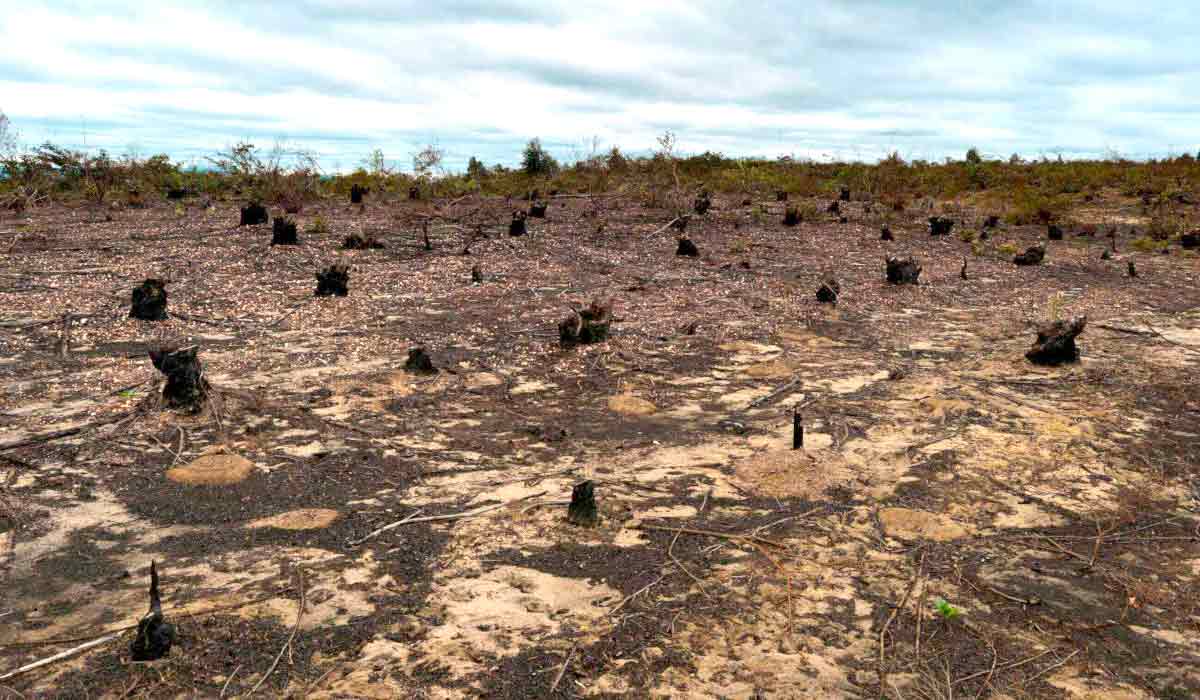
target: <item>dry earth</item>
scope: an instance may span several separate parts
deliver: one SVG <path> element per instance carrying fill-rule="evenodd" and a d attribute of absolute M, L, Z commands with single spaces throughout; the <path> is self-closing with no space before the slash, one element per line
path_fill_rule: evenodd
<path fill-rule="evenodd" d="M 848 218 L 784 228 L 774 201 L 764 217 L 730 199 L 688 227 L 703 256 L 679 259 L 663 213 L 617 198 L 558 198 L 524 238 L 510 238 L 501 224 L 518 201 L 466 199 L 435 210 L 427 203 L 318 204 L 299 216 L 302 246 L 271 248 L 269 227 L 239 227 L 233 205 L 177 212 L 165 205 L 102 216 L 58 206 L 0 226 L 0 655 L 0 674 L 117 629 L 120 639 L 0 683 L 14 697 L 241 697 L 250 693 L 315 698 L 619 696 L 649 697 L 1184 698 L 1200 692 L 1200 492 L 1195 441 L 1200 430 L 1200 258 L 1174 249 L 1167 255 L 1128 252 L 1137 207 L 1110 196 L 1097 218 L 1120 223 L 1116 255 L 1103 262 L 1104 237 L 1050 242 L 1045 265 L 1017 268 L 996 247 L 1044 239 L 1039 228 L 1001 227 L 978 257 L 958 237 L 930 238 L 919 210 L 893 226 L 898 240 L 882 243 L 867 203 L 847 204 Z M 160 378 L 145 354 L 161 344 L 197 345 L 215 398 L 199 416 L 160 407 Z M 149 561 L 158 560 L 167 612 L 181 636 L 168 659 L 148 665 L 129 662 L 130 628 L 145 610 Z M 1047 370 L 1024 360 L 1036 322 L 1056 314 L 1089 316 L 1079 364 Z M 618 320 L 607 343 L 560 349 L 556 322 L 593 299 L 613 299 Z M 131 288 L 147 276 L 168 279 L 171 320 L 154 324 L 126 319 Z M 572 485 L 594 481 L 603 518 L 598 529 L 579 529 L 564 520 Z M 336 259 L 352 265 L 349 297 L 314 299 L 314 270 Z M 925 266 L 919 287 L 887 286 L 881 264 L 887 252 L 913 253 Z M 431 377 L 402 371 L 408 348 L 425 346 L 442 371 Z M 813 294 L 824 273 L 837 274 L 843 294 L 836 308 L 817 304 Z M 339 242 L 350 232 L 378 234 L 387 250 L 342 252 Z M 418 213 L 460 220 L 431 226 L 432 251 L 420 245 Z M 804 415 L 805 450 L 791 451 L 791 413 Z M 971 229 L 988 212 L 966 209 L 951 214 Z M 491 235 L 462 249 L 475 220 Z M 413 515 L 416 519 L 358 543 L 378 528 Z M 75 314 L 64 354 L 60 317 Z M 331 231 L 304 232 L 319 213 Z"/>

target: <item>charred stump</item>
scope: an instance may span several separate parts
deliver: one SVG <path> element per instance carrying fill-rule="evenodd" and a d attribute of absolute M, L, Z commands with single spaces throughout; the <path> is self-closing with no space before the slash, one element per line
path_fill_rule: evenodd
<path fill-rule="evenodd" d="M 241 213 L 240 224 L 242 226 L 267 224 L 268 220 L 268 213 L 266 208 L 260 204 L 256 203 L 252 203 L 240 209 Z"/>
<path fill-rule="evenodd" d="M 548 206 L 546 202 L 542 201 L 537 201 L 530 204 L 529 217 L 534 218 L 545 218 Z"/>
<path fill-rule="evenodd" d="M 159 321 L 167 319 L 167 294 L 164 281 L 157 279 L 147 279 L 133 289 L 131 296 L 131 307 L 128 317 L 148 321 Z"/>
<path fill-rule="evenodd" d="M 409 187 L 408 196 L 409 200 L 415 201 L 420 199 L 420 188 L 414 185 Z"/>
<path fill-rule="evenodd" d="M 314 296 L 348 296 L 349 267 L 341 264 L 333 264 L 316 274 L 317 284 Z"/>
<path fill-rule="evenodd" d="M 423 346 L 409 349 L 407 360 L 404 365 L 404 370 L 410 373 L 426 375 L 437 374 L 439 370 L 434 366 L 431 358 Z"/>
<path fill-rule="evenodd" d="M 710 210 L 712 203 L 710 196 L 707 190 L 702 190 L 697 196 L 693 203 L 694 212 L 698 215 L 704 215 Z"/>
<path fill-rule="evenodd" d="M 700 253 L 693 241 L 686 237 L 681 237 L 678 242 L 676 253 L 677 256 L 695 257 L 699 257 Z"/>
<path fill-rule="evenodd" d="M 822 282 L 816 293 L 817 302 L 823 303 L 836 304 L 840 291 L 840 286 L 837 280 L 832 277 L 826 277 Z"/>
<path fill-rule="evenodd" d="M 776 193 L 776 202 L 784 202 L 788 201 L 789 193 L 785 190 L 777 190 Z"/>
<path fill-rule="evenodd" d="M 190 191 L 184 188 L 168 188 L 166 195 L 167 199 L 172 200 L 181 200 L 191 195 Z"/>
<path fill-rule="evenodd" d="M 483 283 L 484 279 L 480 266 L 476 264 L 472 266 L 471 273 L 471 277 L 472 283 L 477 284 Z"/>
<path fill-rule="evenodd" d="M 1182 248 L 1190 250 L 1193 249 L 1200 248 L 1200 231 L 1183 234 L 1180 238 L 1180 243 Z"/>
<path fill-rule="evenodd" d="M 930 234 L 934 236 L 949 235 L 955 222 L 951 219 L 946 217 L 935 216 L 929 218 Z"/>
<path fill-rule="evenodd" d="M 889 256 L 886 260 L 886 275 L 888 283 L 899 285 L 909 284 L 914 285 L 918 284 L 918 279 L 923 267 L 911 257 L 901 258 Z"/>
<path fill-rule="evenodd" d="M 385 248 L 385 244 L 372 235 L 368 234 L 364 235 L 357 233 L 352 233 L 344 238 L 342 248 L 352 250 L 364 250 L 381 249 Z"/>
<path fill-rule="evenodd" d="M 1045 256 L 1045 246 L 1037 245 L 1028 248 L 1025 252 L 1016 255 L 1013 260 L 1014 264 L 1018 266 L 1032 266 L 1040 264 L 1043 260 Z"/>
<path fill-rule="evenodd" d="M 185 409 L 194 413 L 201 411 L 208 392 L 208 384 L 203 375 L 203 370 L 197 356 L 198 350 L 196 346 L 177 350 L 163 349 L 149 353 L 153 366 L 166 376 L 166 383 L 163 390 L 163 399 L 168 407 Z"/>
<path fill-rule="evenodd" d="M 827 213 L 834 214 L 840 214 L 840 200 L 835 200 L 830 203 L 826 209 Z"/>
<path fill-rule="evenodd" d="M 595 497 L 593 481 L 585 481 L 573 487 L 571 500 L 568 509 L 568 521 L 572 524 L 583 527 L 594 527 L 598 524 L 599 518 Z"/>
<path fill-rule="evenodd" d="M 607 339 L 610 331 L 611 317 L 611 308 L 607 306 L 594 301 L 588 308 L 575 312 L 559 323 L 560 343 L 564 346 L 568 346 L 601 342 Z"/>
<path fill-rule="evenodd" d="M 1138 278 L 1138 273 L 1134 261 L 1131 259 L 1127 261 L 1127 273 L 1130 278 Z"/>
<path fill-rule="evenodd" d="M 278 216 L 273 219 L 272 240 L 270 245 L 299 245 L 297 226 L 293 220 Z"/>
<path fill-rule="evenodd" d="M 788 227 L 793 227 L 799 225 L 801 222 L 801 216 L 798 207 L 790 205 L 785 208 L 785 212 L 782 224 Z"/>
<path fill-rule="evenodd" d="M 881 233 L 880 240 L 885 241 L 894 241 L 894 237 L 891 230 L 889 226 L 883 225 L 881 228 Z"/>
<path fill-rule="evenodd" d="M 1026 355 L 1027 359 L 1036 364 L 1050 366 L 1076 362 L 1080 356 L 1075 341 L 1076 337 L 1085 329 L 1086 317 L 1078 317 L 1069 321 L 1058 320 L 1044 324 L 1037 329 L 1037 339 Z"/>
<path fill-rule="evenodd" d="M 851 191 L 849 187 L 841 187 L 840 190 L 839 197 L 840 201 L 850 202 L 851 198 Z"/>
<path fill-rule="evenodd" d="M 1061 228 L 1054 224 L 1049 224 L 1047 230 L 1047 235 L 1049 240 L 1060 241 L 1064 239 L 1064 234 Z"/>
<path fill-rule="evenodd" d="M 362 204 L 364 195 L 368 192 L 368 189 L 357 184 L 351 186 L 350 195 L 350 200 L 352 204 Z"/>
<path fill-rule="evenodd" d="M 993 229 L 998 227 L 1000 221 L 1000 217 L 996 215 L 988 215 L 983 223 L 983 228 L 988 229 Z"/>
<path fill-rule="evenodd" d="M 150 602 L 149 610 L 140 620 L 137 627 L 137 633 L 130 647 L 132 660 L 141 662 L 158 660 L 168 655 L 176 637 L 174 626 L 166 622 L 162 612 L 161 600 L 158 588 L 159 582 L 155 562 L 151 561 L 151 579 L 149 592 Z"/>
<path fill-rule="evenodd" d="M 526 222 L 527 215 L 521 211 L 514 211 L 512 217 L 509 227 L 509 236 L 523 236 L 527 233 Z"/>

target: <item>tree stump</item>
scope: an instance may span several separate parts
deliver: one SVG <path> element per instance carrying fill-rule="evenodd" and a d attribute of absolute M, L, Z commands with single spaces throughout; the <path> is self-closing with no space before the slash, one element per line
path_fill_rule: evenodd
<path fill-rule="evenodd" d="M 840 201 L 850 202 L 851 198 L 851 191 L 849 187 L 841 187 L 840 190 L 839 197 Z"/>
<path fill-rule="evenodd" d="M 362 204 L 364 195 L 368 192 L 368 188 L 355 184 L 351 186 L 350 195 L 350 200 L 352 204 Z"/>
<path fill-rule="evenodd" d="M 420 191 L 419 187 L 414 185 L 409 188 L 408 192 L 408 196 L 409 200 L 414 201 L 420 199 Z"/>
<path fill-rule="evenodd" d="M 832 277 L 826 277 L 822 282 L 816 293 L 817 302 L 823 303 L 836 304 L 840 291 L 840 286 L 837 280 Z"/>
<path fill-rule="evenodd" d="M 191 195 L 190 191 L 184 188 L 168 188 L 166 195 L 168 200 L 181 200 Z"/>
<path fill-rule="evenodd" d="M 162 612 L 161 600 L 158 588 L 159 584 L 155 561 L 151 563 L 151 580 L 149 592 L 150 602 L 149 610 L 138 623 L 136 636 L 131 644 L 131 657 L 133 661 L 156 661 L 168 655 L 176 637 L 174 626 L 166 622 Z"/>
<path fill-rule="evenodd" d="M 314 296 L 348 296 L 349 267 L 341 264 L 333 264 L 316 274 L 317 284 Z"/>
<path fill-rule="evenodd" d="M 208 384 L 203 375 L 203 370 L 197 356 L 198 347 L 193 346 L 183 349 L 163 349 L 149 353 L 153 366 L 166 376 L 166 383 L 163 390 L 163 399 L 168 407 L 185 409 L 196 414 L 201 410 L 208 391 Z"/>
<path fill-rule="evenodd" d="M 352 233 L 344 238 L 342 248 L 344 249 L 357 250 L 364 250 L 381 249 L 385 248 L 385 244 L 370 234 L 363 235 L 358 233 Z"/>
<path fill-rule="evenodd" d="M 529 217 L 534 218 L 545 218 L 548 205 L 542 201 L 537 201 L 530 204 Z"/>
<path fill-rule="evenodd" d="M 527 234 L 526 221 L 527 214 L 521 211 L 514 211 L 512 217 L 509 227 L 509 236 L 523 236 Z"/>
<path fill-rule="evenodd" d="M 439 370 L 434 366 L 431 358 L 423 347 L 410 348 L 403 370 L 410 373 L 426 375 L 437 374 Z"/>
<path fill-rule="evenodd" d="M 886 275 L 888 283 L 899 285 L 909 284 L 914 285 L 918 284 L 918 278 L 923 268 L 912 257 L 900 258 L 889 256 L 886 260 Z"/>
<path fill-rule="evenodd" d="M 1200 231 L 1183 234 L 1180 238 L 1180 243 L 1182 248 L 1190 250 L 1193 249 L 1200 248 Z"/>
<path fill-rule="evenodd" d="M 1052 366 L 1075 362 L 1079 357 L 1079 352 L 1075 342 L 1076 337 L 1083 332 L 1086 325 L 1086 317 L 1078 317 L 1067 321 L 1059 320 L 1042 324 L 1037 331 L 1037 339 L 1032 348 L 1026 354 L 1027 359 L 1036 364 Z"/>
<path fill-rule="evenodd" d="M 611 308 L 594 300 L 588 308 L 573 313 L 559 324 L 560 342 L 563 346 L 568 346 L 601 342 L 607 339 L 610 331 L 611 317 Z"/>
<path fill-rule="evenodd" d="M 798 226 L 801 221 L 801 216 L 798 207 L 790 205 L 785 208 L 785 212 L 782 224 L 788 227 Z"/>
<path fill-rule="evenodd" d="M 1061 228 L 1054 224 L 1049 224 L 1047 230 L 1048 240 L 1059 241 L 1064 239 L 1064 234 Z"/>
<path fill-rule="evenodd" d="M 147 279 L 133 289 L 131 296 L 131 307 L 128 317 L 148 321 L 159 321 L 167 319 L 167 294 L 164 281 L 157 279 Z"/>
<path fill-rule="evenodd" d="M 881 233 L 880 240 L 885 241 L 894 241 L 894 237 L 891 230 L 889 226 L 883 225 L 881 228 Z"/>
<path fill-rule="evenodd" d="M 681 237 L 678 242 L 676 256 L 697 257 L 700 255 L 697 247 L 688 237 Z"/>
<path fill-rule="evenodd" d="M 776 193 L 776 202 L 784 202 L 788 201 L 789 193 L 785 190 L 777 190 Z"/>
<path fill-rule="evenodd" d="M 1037 245 L 1028 248 L 1025 252 L 1016 255 L 1012 261 L 1018 266 L 1032 266 L 1040 264 L 1043 260 L 1045 255 L 1045 246 Z"/>
<path fill-rule="evenodd" d="M 929 218 L 930 234 L 934 236 L 949 235 L 954 225 L 954 220 L 945 217 L 935 216 Z"/>
<path fill-rule="evenodd" d="M 585 481 L 573 487 L 571 501 L 568 508 L 568 521 L 572 524 L 583 527 L 594 527 L 598 524 L 599 516 L 595 499 L 594 486 L 591 481 Z"/>
<path fill-rule="evenodd" d="M 1127 273 L 1130 278 L 1138 278 L 1138 273 L 1134 261 L 1131 259 L 1127 261 Z"/>
<path fill-rule="evenodd" d="M 484 280 L 480 265 L 476 264 L 472 266 L 471 273 L 471 279 L 474 284 L 481 284 Z"/>
<path fill-rule="evenodd" d="M 694 212 L 698 215 L 705 215 L 713 205 L 709 194 L 707 190 L 702 190 L 697 196 L 693 203 Z"/>
<path fill-rule="evenodd" d="M 1000 221 L 1000 217 L 996 215 L 988 215 L 983 224 L 983 228 L 988 229 L 993 229 L 998 227 Z"/>
<path fill-rule="evenodd" d="M 271 245 L 299 245 L 297 226 L 295 222 L 284 217 L 276 216 L 273 221 L 272 238 Z"/>
<path fill-rule="evenodd" d="M 267 224 L 268 220 L 268 210 L 260 204 L 256 203 L 252 203 L 241 209 L 240 226 Z"/>

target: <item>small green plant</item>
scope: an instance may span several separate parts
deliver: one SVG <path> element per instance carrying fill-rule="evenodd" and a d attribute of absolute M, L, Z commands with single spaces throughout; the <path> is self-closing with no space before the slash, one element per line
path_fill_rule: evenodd
<path fill-rule="evenodd" d="M 122 398 L 130 398 L 134 397 L 137 393 L 135 389 L 125 389 L 118 392 L 118 396 Z"/>
<path fill-rule="evenodd" d="M 1018 249 L 1016 244 L 1011 242 L 1006 242 L 1001 244 L 997 247 L 997 251 L 1004 255 L 1014 255 L 1017 253 Z"/>
<path fill-rule="evenodd" d="M 1064 300 L 1061 291 L 1050 298 L 1047 311 L 1049 319 L 1053 321 L 1057 321 L 1061 319 L 1062 315 L 1062 311 Z"/>
<path fill-rule="evenodd" d="M 307 230 L 308 233 L 319 234 L 328 233 L 329 229 L 328 224 L 323 217 L 318 215 L 311 222 Z"/>
<path fill-rule="evenodd" d="M 175 216 L 181 217 L 185 215 L 186 210 L 182 204 L 177 204 L 174 209 Z"/>
<path fill-rule="evenodd" d="M 1140 252 L 1150 253 L 1157 252 L 1169 245 L 1169 241 L 1164 240 L 1160 241 L 1148 236 L 1141 236 L 1130 243 L 1131 247 Z"/>
<path fill-rule="evenodd" d="M 951 620 L 963 614 L 961 610 L 944 599 L 938 596 L 933 603 L 934 609 L 936 613 L 946 620 Z"/>
<path fill-rule="evenodd" d="M 985 249 L 981 241 L 975 241 L 971 242 L 971 250 L 973 255 L 977 257 L 981 257 L 984 253 Z"/>
<path fill-rule="evenodd" d="M 732 254 L 743 254 L 747 252 L 749 248 L 749 242 L 743 238 L 738 238 L 731 245 L 729 251 Z"/>
<path fill-rule="evenodd" d="M 962 228 L 957 235 L 960 241 L 967 243 L 971 243 L 975 241 L 977 236 L 976 232 L 970 229 Z"/>

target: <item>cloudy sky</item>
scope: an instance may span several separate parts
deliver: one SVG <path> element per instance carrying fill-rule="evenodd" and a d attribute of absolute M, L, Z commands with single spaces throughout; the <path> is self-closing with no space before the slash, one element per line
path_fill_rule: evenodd
<path fill-rule="evenodd" d="M 267 145 L 280 139 L 318 153 L 326 168 L 353 168 L 375 147 L 406 169 L 419 146 L 433 141 L 446 150 L 448 166 L 460 169 L 471 154 L 491 162 L 515 163 L 523 143 L 535 135 L 566 161 L 615 144 L 633 153 L 651 149 L 657 134 L 673 129 L 683 152 L 718 150 L 727 154 L 872 160 L 895 149 L 908 158 L 958 156 L 973 144 L 988 154 L 1090 156 L 1114 150 L 1134 158 L 1200 150 L 1200 5 L 1193 0 L 802 0 L 775 3 L 750 0 L 244 0 L 109 2 L 21 0 L 20 9 L 0 13 L 0 105 L 26 144 L 44 140 L 146 155 L 164 151 L 186 163 L 243 139 Z"/>

